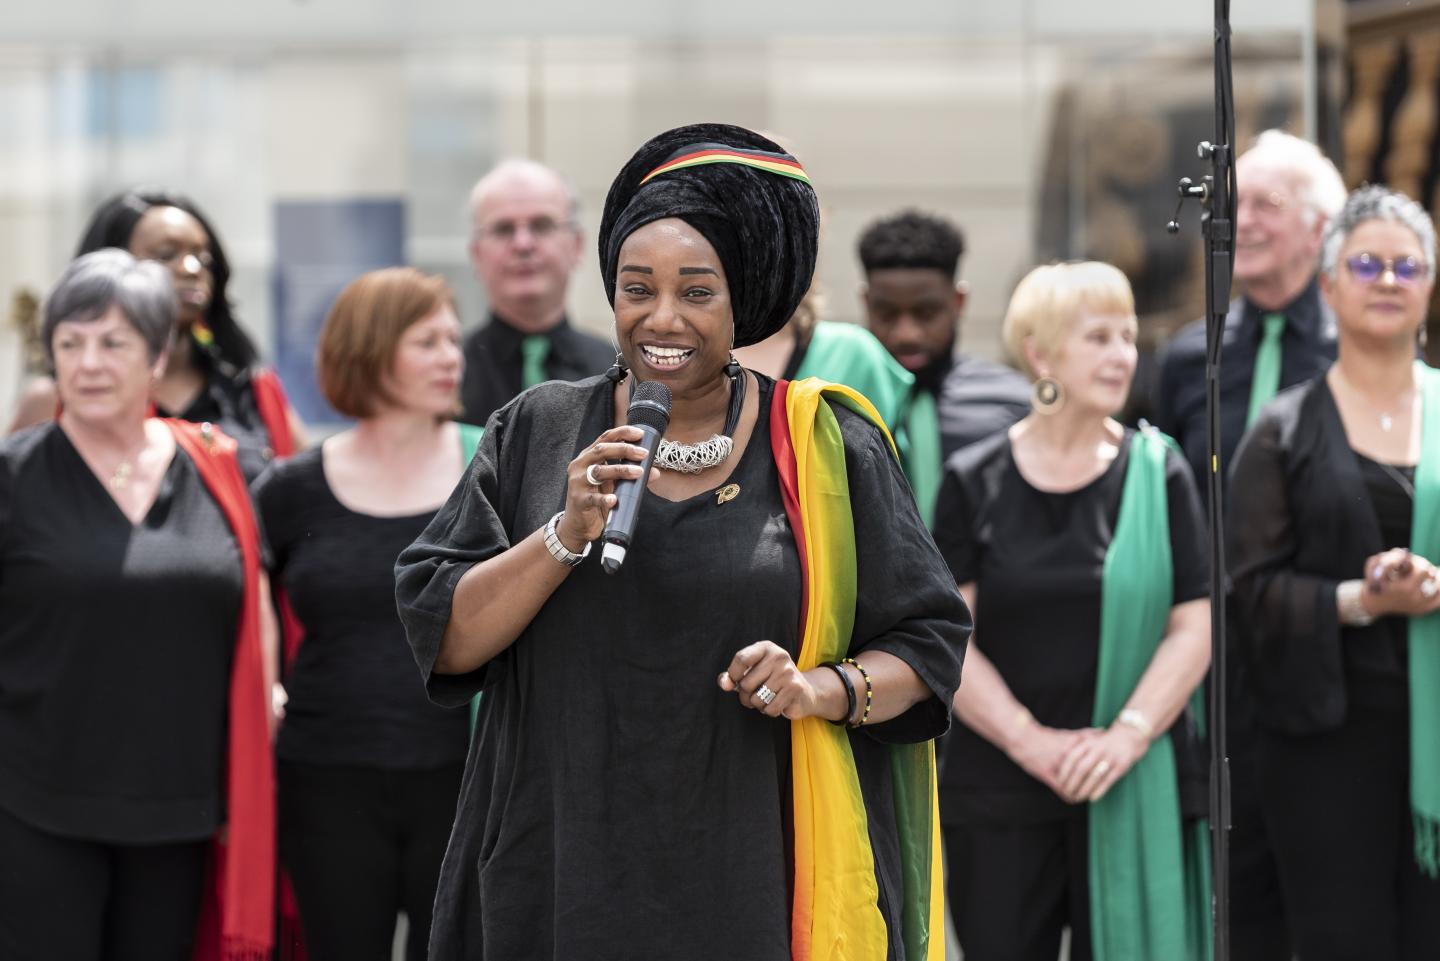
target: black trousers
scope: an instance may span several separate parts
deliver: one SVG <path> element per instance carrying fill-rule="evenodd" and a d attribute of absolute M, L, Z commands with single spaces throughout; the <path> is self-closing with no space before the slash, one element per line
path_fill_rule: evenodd
<path fill-rule="evenodd" d="M 209 845 L 208 841 L 152 845 L 121 845 L 72 839 L 48 834 L 0 810 L 0 957 L 8 961 L 188 961 L 192 949 Z"/>
<path fill-rule="evenodd" d="M 1262 806 L 1259 783 L 1258 733 L 1253 696 L 1249 688 L 1243 656 L 1232 647 L 1229 661 L 1229 683 L 1227 688 L 1228 750 L 1231 781 L 1231 830 L 1228 838 L 1230 865 L 1230 915 L 1231 961 L 1289 961 L 1293 957 L 1277 866 Z M 1236 607 L 1232 604 L 1230 636 L 1235 639 L 1240 628 L 1232 621 Z"/>
<path fill-rule="evenodd" d="M 281 856 L 293 884 L 308 953 L 311 961 L 390 961 L 397 914 L 402 909 L 409 919 L 408 961 L 423 961 L 426 955 L 432 911 L 440 867 L 454 818 L 463 764 L 430 770 L 401 771 L 280 761 L 279 768 L 279 829 Z"/>
<path fill-rule="evenodd" d="M 1409 718 L 1405 711 L 1378 710 L 1352 704 L 1346 721 L 1337 731 L 1302 737 L 1260 733 L 1260 790 L 1270 836 L 1274 846 L 1286 910 L 1299 959 L 1306 961 L 1429 961 L 1440 958 L 1440 881 L 1422 876 L 1415 862 L 1409 795 Z"/>
<path fill-rule="evenodd" d="M 1088 881 L 1088 822 L 1083 809 L 1064 821 L 1027 825 L 947 824 L 944 828 L 948 874 L 947 898 L 965 961 L 1057 961 L 1063 929 L 1071 928 L 1070 961 L 1092 961 L 1092 949 Z"/>

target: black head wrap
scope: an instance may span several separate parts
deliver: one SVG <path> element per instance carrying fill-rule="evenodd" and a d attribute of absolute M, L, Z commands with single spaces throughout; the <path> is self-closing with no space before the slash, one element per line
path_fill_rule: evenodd
<path fill-rule="evenodd" d="M 808 291 L 815 268 L 820 215 L 815 191 L 806 180 L 738 163 L 723 162 L 676 167 L 642 183 L 658 167 L 700 150 L 734 150 L 764 163 L 798 168 L 797 161 L 775 143 L 744 128 L 721 124 L 694 124 L 667 131 L 646 142 L 623 167 L 607 194 L 598 240 L 601 270 L 607 297 L 613 307 L 619 252 L 625 238 L 641 226 L 666 218 L 680 218 L 700 232 L 715 249 L 724 268 L 733 307 L 736 348 L 759 342 L 783 327 Z"/>

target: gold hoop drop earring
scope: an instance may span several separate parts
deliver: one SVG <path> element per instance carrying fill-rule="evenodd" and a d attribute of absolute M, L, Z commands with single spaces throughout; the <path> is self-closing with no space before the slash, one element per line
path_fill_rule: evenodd
<path fill-rule="evenodd" d="M 1065 398 L 1063 389 L 1060 383 L 1046 374 L 1035 381 L 1032 387 L 1031 404 L 1036 413 L 1046 416 L 1057 414 L 1063 407 Z"/>

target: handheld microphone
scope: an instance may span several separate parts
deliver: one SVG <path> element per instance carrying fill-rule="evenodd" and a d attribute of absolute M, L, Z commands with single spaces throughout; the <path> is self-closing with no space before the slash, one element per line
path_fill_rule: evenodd
<path fill-rule="evenodd" d="M 608 516 L 602 536 L 603 547 L 601 562 L 603 570 L 610 575 L 616 573 L 623 563 L 632 540 L 641 502 L 646 491 L 649 474 L 657 448 L 669 421 L 672 395 L 667 385 L 656 382 L 639 382 L 635 387 L 627 413 L 627 425 L 640 428 L 643 437 L 636 443 L 646 451 L 639 479 L 621 479 L 615 483 L 614 492 L 618 500 Z"/>

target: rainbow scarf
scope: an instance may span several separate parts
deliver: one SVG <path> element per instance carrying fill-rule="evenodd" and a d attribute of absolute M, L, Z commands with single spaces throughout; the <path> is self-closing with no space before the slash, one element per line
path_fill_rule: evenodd
<path fill-rule="evenodd" d="M 879 888 L 869 836 L 869 823 L 847 730 L 822 718 L 809 717 L 791 723 L 795 878 L 791 941 L 793 961 L 870 961 L 887 957 L 889 941 L 886 921 L 879 908 Z M 800 382 L 777 381 L 770 412 L 772 445 L 783 496 L 803 570 L 802 637 L 797 666 L 802 672 L 845 657 L 852 636 L 856 598 L 856 549 L 842 434 L 826 398 L 839 402 L 877 425 L 895 448 L 879 414 L 860 393 L 810 377 Z M 944 961 L 943 892 L 934 744 L 930 742 L 891 746 L 892 781 L 903 874 L 902 937 L 907 961 Z"/>

